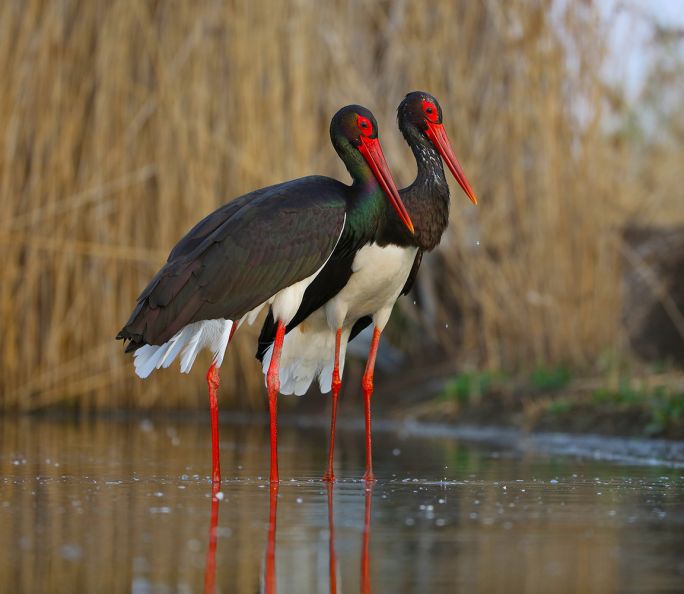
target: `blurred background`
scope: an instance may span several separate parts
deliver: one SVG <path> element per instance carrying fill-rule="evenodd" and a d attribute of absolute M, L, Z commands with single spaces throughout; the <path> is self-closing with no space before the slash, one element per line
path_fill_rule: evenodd
<path fill-rule="evenodd" d="M 413 416 L 491 417 L 492 407 L 539 427 L 580 417 L 579 428 L 618 427 L 654 435 L 677 435 L 684 420 L 684 71 L 684 15 L 678 0 L 532 0 L 340 1 L 288 0 L 279 2 L 8 0 L 0 5 L 0 242 L 3 258 L 0 286 L 0 409 L 39 410 L 62 405 L 83 411 L 138 407 L 205 408 L 207 353 L 187 378 L 173 369 L 141 382 L 114 336 L 126 320 L 138 294 L 185 231 L 220 204 L 255 188 L 314 173 L 348 179 L 327 136 L 330 117 L 342 104 L 361 103 L 375 111 L 387 157 L 400 187 L 412 181 L 416 166 L 395 125 L 395 108 L 409 90 L 427 90 L 439 98 L 452 144 L 481 203 L 476 209 L 453 184 L 451 224 L 438 250 L 425 259 L 416 291 L 399 302 L 389 328 L 378 386 L 396 393 Z M 254 353 L 259 323 L 238 333 L 222 369 L 221 406 L 243 409 L 263 407 L 262 377 Z M 353 364 L 347 373 L 346 394 L 360 392 Z"/>

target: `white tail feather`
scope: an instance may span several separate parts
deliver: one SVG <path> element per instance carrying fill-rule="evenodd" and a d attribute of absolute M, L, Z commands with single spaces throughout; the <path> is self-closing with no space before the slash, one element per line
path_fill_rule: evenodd
<path fill-rule="evenodd" d="M 186 343 L 183 337 L 189 335 L 188 326 L 172 338 L 168 343 L 170 347 L 166 354 L 160 362 L 163 368 L 167 368 L 171 365 Z"/>
<path fill-rule="evenodd" d="M 199 352 L 205 348 L 209 348 L 214 356 L 214 362 L 218 367 L 222 364 L 233 324 L 232 320 L 216 319 L 201 321 L 187 325 L 163 345 L 145 345 L 136 350 L 134 354 L 134 362 L 136 373 L 140 378 L 146 378 L 156 369 L 163 367 L 168 368 L 178 355 L 182 353 L 181 364 L 181 372 L 189 373 Z"/>
<path fill-rule="evenodd" d="M 157 345 L 144 345 L 135 351 L 134 358 L 134 362 L 136 374 L 143 379 L 148 377 L 156 367 L 157 362 L 161 356 L 161 352 L 162 347 Z"/>
<path fill-rule="evenodd" d="M 223 325 L 220 336 L 216 344 L 211 347 L 214 357 L 214 362 L 217 367 L 221 366 L 231 335 L 233 325 L 233 321 L 225 321 L 228 322 Z"/>
<path fill-rule="evenodd" d="M 189 373 L 199 352 L 201 349 L 200 340 L 202 337 L 202 328 L 197 328 L 188 341 L 181 354 L 180 369 L 182 373 Z"/>

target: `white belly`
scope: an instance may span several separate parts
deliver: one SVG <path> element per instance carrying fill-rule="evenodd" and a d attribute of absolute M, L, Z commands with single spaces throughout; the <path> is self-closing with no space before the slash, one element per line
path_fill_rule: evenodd
<path fill-rule="evenodd" d="M 374 243 L 362 248 L 355 257 L 352 267 L 352 274 L 346 286 L 323 307 L 317 310 L 285 336 L 280 365 L 281 393 L 286 394 L 304 394 L 314 380 L 318 377 L 322 393 L 330 392 L 332 379 L 336 329 L 342 328 L 340 356 L 340 375 L 343 371 L 347 342 L 353 325 L 360 317 L 371 315 L 375 326 L 382 332 L 388 320 L 394 304 L 405 284 L 414 262 L 417 248 L 401 248 L 394 246 L 379 247 Z M 272 344 L 263 357 L 263 371 L 265 376 L 270 365 Z"/>
<path fill-rule="evenodd" d="M 376 326 L 382 330 L 387 322 L 393 306 L 405 284 L 414 262 L 417 250 L 415 247 L 406 248 L 390 245 L 381 247 L 376 244 L 369 244 L 359 250 L 352 265 L 352 274 L 347 284 L 326 306 L 326 316 L 331 329 L 350 325 L 363 316 L 371 315 Z"/>

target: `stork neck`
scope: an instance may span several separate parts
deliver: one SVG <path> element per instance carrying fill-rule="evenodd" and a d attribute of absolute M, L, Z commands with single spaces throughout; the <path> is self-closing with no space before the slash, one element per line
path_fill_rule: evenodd
<path fill-rule="evenodd" d="M 341 159 L 352 178 L 352 184 L 348 188 L 348 203 L 346 233 L 355 240 L 366 242 L 373 240 L 376 236 L 383 220 L 387 218 L 388 201 L 379 183 L 368 164 L 359 151 L 347 141 L 338 136 L 332 135 L 333 146 Z"/>
<path fill-rule="evenodd" d="M 417 169 L 416 178 L 412 184 L 400 192 L 403 201 L 411 217 L 416 231 L 411 241 L 420 248 L 428 251 L 437 246 L 448 224 L 450 195 L 441 157 L 432 144 L 420 134 L 412 130 L 404 135 L 416 159 Z"/>
<path fill-rule="evenodd" d="M 366 179 L 360 180 L 355 179 L 352 185 L 352 189 L 355 196 L 354 205 L 354 217 L 358 223 L 365 227 L 376 229 L 380 221 L 385 218 L 389 204 L 384 192 L 373 174 L 369 171 L 370 177 Z"/>
<path fill-rule="evenodd" d="M 354 211 L 354 217 L 361 226 L 369 225 L 376 229 L 379 219 L 385 215 L 388 202 L 384 192 L 370 167 L 359 153 L 355 149 L 346 153 L 339 153 L 353 180 L 351 188 L 355 206 Z"/>
<path fill-rule="evenodd" d="M 411 187 L 416 187 L 428 189 L 445 189 L 448 199 L 448 186 L 441 157 L 432 144 L 421 139 L 410 143 L 411 149 L 416 160 L 417 168 L 417 175 Z"/>

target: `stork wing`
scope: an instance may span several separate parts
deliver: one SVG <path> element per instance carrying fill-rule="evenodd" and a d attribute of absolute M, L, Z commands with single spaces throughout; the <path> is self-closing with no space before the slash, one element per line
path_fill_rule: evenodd
<path fill-rule="evenodd" d="M 222 318 L 236 320 L 269 299 L 279 291 L 310 276 L 320 269 L 332 253 L 343 229 L 348 186 L 329 178 L 313 176 L 273 186 L 240 197 L 209 215 L 189 231 L 172 251 L 167 262 L 143 291 L 129 320 L 117 337 L 131 340 L 128 350 L 133 350 L 143 344 L 163 344 L 187 324 L 197 321 Z"/>

